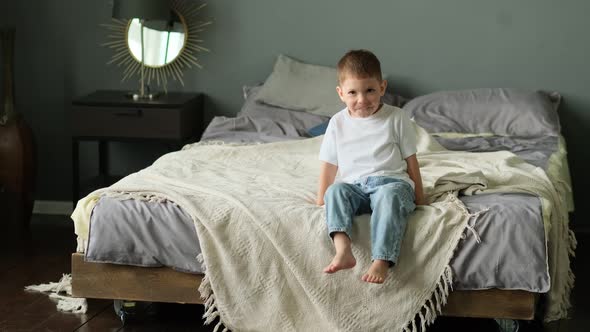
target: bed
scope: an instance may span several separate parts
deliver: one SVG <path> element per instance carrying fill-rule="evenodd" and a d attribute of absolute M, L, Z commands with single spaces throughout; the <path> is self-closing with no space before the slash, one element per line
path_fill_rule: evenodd
<path fill-rule="evenodd" d="M 205 268 L 197 258 L 201 252 L 199 238 L 195 232 L 192 218 L 176 202 L 154 198 L 141 200 L 102 196 L 90 205 L 78 205 L 75 214 L 88 214 L 88 236 L 83 237 L 79 221 L 76 226 L 79 239 L 78 252 L 72 255 L 72 291 L 74 296 L 82 297 L 164 302 L 205 303 L 196 289 L 203 280 Z M 458 197 L 472 216 L 464 231 L 451 261 L 452 286 L 441 314 L 451 316 L 501 318 L 530 320 L 540 316 L 544 310 L 539 304 L 551 287 L 551 272 L 548 264 L 551 248 L 548 248 L 543 218 L 543 206 L 537 197 L 523 193 L 493 193 L 477 195 L 467 195 Z M 518 132 L 489 133 L 478 127 L 481 122 L 462 121 L 467 128 L 457 128 L 457 115 L 450 124 L 440 117 L 444 114 L 449 118 L 448 108 L 458 109 L 446 92 L 442 97 L 436 94 L 414 99 L 404 106 L 418 124 L 430 132 L 438 144 L 449 150 L 477 152 L 510 151 L 529 164 L 545 171 L 562 195 L 568 210 L 573 210 L 565 144 L 561 136 L 556 118 L 543 118 L 538 128 L 544 135 L 529 132 L 531 124 L 524 130 L 512 122 L 501 126 Z M 244 87 L 245 104 L 236 118 L 216 117 L 206 129 L 200 144 L 213 145 L 220 141 L 231 144 L 253 144 L 307 140 L 329 118 L 320 112 L 306 112 L 289 106 L 261 103 L 260 96 L 265 94 L 264 86 Z M 511 99 L 512 90 L 493 89 L 469 91 L 467 99 L 472 100 L 479 93 L 489 97 L 490 91 L 499 92 L 502 98 Z M 405 99 L 389 94 L 384 97 L 384 102 L 401 107 Z M 418 324 L 431 322 L 427 310 L 416 313 Z M 555 95 L 545 94 L 554 112 L 559 102 Z M 494 115 L 494 124 L 507 115 L 501 112 L 514 112 L 503 109 Z M 465 102 L 465 91 L 454 95 Z M 415 320 L 410 321 L 407 330 L 415 329 Z M 573 284 L 567 282 L 568 294 Z"/>

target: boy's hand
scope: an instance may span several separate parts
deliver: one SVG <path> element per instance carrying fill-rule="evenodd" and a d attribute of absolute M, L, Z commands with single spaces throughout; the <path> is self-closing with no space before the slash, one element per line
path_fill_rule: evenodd
<path fill-rule="evenodd" d="M 417 206 L 424 205 L 428 205 L 428 204 L 424 197 L 416 197 L 415 202 L 415 203 Z"/>
<path fill-rule="evenodd" d="M 324 205 L 324 197 L 325 193 L 329 186 L 333 183 L 338 170 L 338 166 L 322 161 L 320 168 L 320 174 L 319 178 L 318 191 L 316 199 L 316 203 L 319 207 Z"/>

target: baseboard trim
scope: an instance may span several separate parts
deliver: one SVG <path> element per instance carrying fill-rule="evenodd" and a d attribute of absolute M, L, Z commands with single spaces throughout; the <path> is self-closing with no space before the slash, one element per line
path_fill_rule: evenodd
<path fill-rule="evenodd" d="M 34 203 L 33 214 L 38 214 L 61 215 L 71 215 L 73 211 L 72 202 L 66 201 L 52 201 L 36 200 Z"/>

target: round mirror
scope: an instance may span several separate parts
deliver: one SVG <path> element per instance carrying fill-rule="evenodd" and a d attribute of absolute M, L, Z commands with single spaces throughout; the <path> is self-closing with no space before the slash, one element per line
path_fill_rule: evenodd
<path fill-rule="evenodd" d="M 136 77 L 144 77 L 147 84 L 156 84 L 163 87 L 166 92 L 168 81 L 174 79 L 184 85 L 183 77 L 185 72 L 195 67 L 201 68 L 198 58 L 201 52 L 210 52 L 203 45 L 204 41 L 201 37 L 201 33 L 213 22 L 201 18 L 201 10 L 205 7 L 205 3 L 199 4 L 191 0 L 170 0 L 172 12 L 171 19 L 166 21 L 158 20 L 142 20 L 135 18 L 131 20 L 113 19 L 111 24 L 102 24 L 109 32 L 107 37 L 109 40 L 101 45 L 112 49 L 114 53 L 108 64 L 115 64 L 124 67 L 122 81 Z M 143 57 L 142 54 L 142 31 L 143 33 Z"/>
<path fill-rule="evenodd" d="M 187 34 L 187 28 L 183 18 L 179 15 L 175 15 L 176 18 L 169 21 L 146 21 L 142 22 L 137 18 L 129 21 L 127 33 L 127 43 L 131 54 L 137 61 L 142 62 L 142 27 L 143 29 L 143 57 L 145 66 L 157 68 L 164 66 L 172 62 L 179 56 L 185 45 Z"/>

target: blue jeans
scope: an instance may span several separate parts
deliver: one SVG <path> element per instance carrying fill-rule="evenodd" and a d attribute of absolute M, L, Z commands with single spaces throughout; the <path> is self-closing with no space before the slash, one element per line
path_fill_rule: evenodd
<path fill-rule="evenodd" d="M 371 237 L 372 259 L 386 260 L 396 264 L 409 214 L 415 209 L 414 196 L 414 191 L 410 184 L 405 181 L 395 178 L 379 176 L 370 176 L 352 184 L 344 183 L 334 183 L 327 190 L 324 198 L 325 202 L 328 231 L 332 238 L 334 232 L 344 232 L 352 241 L 351 230 L 354 216 L 372 212 L 370 221 Z"/>

